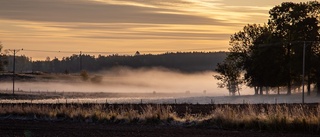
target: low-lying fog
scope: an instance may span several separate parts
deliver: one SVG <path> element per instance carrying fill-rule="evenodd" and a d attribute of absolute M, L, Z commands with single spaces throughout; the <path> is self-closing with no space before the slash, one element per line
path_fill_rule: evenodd
<path fill-rule="evenodd" d="M 82 82 L 68 82 L 64 81 L 48 82 L 16 82 L 16 90 L 29 91 L 45 91 L 68 92 L 99 92 L 122 93 L 184 93 L 182 94 L 190 93 L 190 95 L 217 96 L 223 96 L 228 95 L 228 91 L 225 89 L 218 88 L 217 83 L 218 81 L 212 76 L 217 74 L 211 71 L 198 73 L 183 73 L 176 71 L 172 71 L 167 69 L 159 68 L 145 69 L 147 68 L 139 69 L 117 68 L 114 69 L 93 74 L 89 72 L 89 76 L 93 77 L 95 75 L 102 76 L 103 78 L 101 83 L 97 84 L 91 83 L 90 81 Z M 0 90 L 12 90 L 12 82 L 5 82 L 1 84 Z M 244 87 L 241 91 L 242 95 L 254 94 L 253 93 L 252 89 Z"/>

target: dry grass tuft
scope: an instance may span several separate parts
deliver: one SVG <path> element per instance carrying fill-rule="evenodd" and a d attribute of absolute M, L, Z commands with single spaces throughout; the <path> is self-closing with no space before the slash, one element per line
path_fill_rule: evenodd
<path fill-rule="evenodd" d="M 184 114 L 178 114 L 172 106 L 168 105 L 141 105 L 139 109 L 131 105 L 121 105 L 117 107 L 110 105 L 97 104 L 93 105 L 69 104 L 49 104 L 45 105 L 27 104 L 0 104 L 0 116 L 3 118 L 25 118 L 51 120 L 68 120 L 84 122 L 122 123 L 123 124 L 163 124 L 174 125 L 195 126 L 199 127 L 223 129 L 240 130 L 270 131 L 275 132 L 297 132 L 320 133 L 320 105 L 313 107 L 298 105 L 233 105 L 221 105 L 212 107 L 211 112 L 206 114 L 198 113 L 192 113 L 190 109 L 186 108 L 187 109 Z"/>

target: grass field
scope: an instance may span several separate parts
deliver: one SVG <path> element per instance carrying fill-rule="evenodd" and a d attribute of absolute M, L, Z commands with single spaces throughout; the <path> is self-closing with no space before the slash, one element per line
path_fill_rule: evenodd
<path fill-rule="evenodd" d="M 252 105 L 248 104 L 236 105 L 202 105 L 180 104 L 169 104 L 165 105 L 147 104 L 30 104 L 25 103 L 21 104 L 0 104 L 0 115 L 2 120 L 9 119 L 15 119 L 49 121 L 66 121 L 90 123 L 128 124 L 147 125 L 165 125 L 186 127 L 207 128 L 211 128 L 225 130 L 248 131 L 283 132 L 299 133 L 318 134 L 320 133 L 320 104 L 314 104 L 303 105 L 297 104 L 279 104 L 275 105 L 261 104 Z"/>

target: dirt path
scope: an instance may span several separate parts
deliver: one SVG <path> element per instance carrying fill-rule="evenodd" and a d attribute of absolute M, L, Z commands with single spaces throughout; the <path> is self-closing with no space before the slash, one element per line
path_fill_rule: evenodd
<path fill-rule="evenodd" d="M 257 137 L 255 136 L 264 137 L 283 137 L 318 136 L 318 135 L 293 134 L 287 133 L 265 133 L 259 132 L 241 131 L 230 131 L 213 129 L 197 128 L 191 128 L 176 126 L 156 125 L 158 126 L 150 125 L 133 125 L 111 124 L 106 124 L 70 122 L 60 122 L 36 121 L 14 120 L 0 120 L 0 137 L 20 137 L 29 136 L 36 137 L 40 136 L 51 137 L 67 137 L 76 136 L 80 137 L 99 136 L 126 137 L 164 137 L 168 136 L 173 137 L 210 137 L 214 136 L 235 137 Z"/>

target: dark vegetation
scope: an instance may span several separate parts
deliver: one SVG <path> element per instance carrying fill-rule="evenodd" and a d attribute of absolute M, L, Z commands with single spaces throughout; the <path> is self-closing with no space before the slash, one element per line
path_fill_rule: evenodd
<path fill-rule="evenodd" d="M 3 47 L 1 41 L 0 42 L 0 72 L 3 71 L 4 71 L 4 66 L 7 65 L 8 62 L 5 57 L 1 52 Z"/>
<path fill-rule="evenodd" d="M 295 133 L 283 133 L 256 131 L 237 131 L 223 130 L 211 128 L 207 128 L 187 127 L 183 128 L 179 126 L 159 125 L 146 125 L 124 124 L 116 124 L 94 123 L 90 123 L 66 121 L 61 122 L 43 121 L 33 120 L 27 121 L 6 119 L 0 122 L 0 137 L 28 137 L 33 136 L 38 137 L 69 137 L 73 136 L 80 137 L 96 136 L 117 137 L 168 137 L 172 136 L 177 137 L 210 137 L 214 136 L 223 137 L 302 137 L 318 137 L 318 134 L 302 133 L 299 134 Z"/>
<path fill-rule="evenodd" d="M 310 96 L 311 89 L 311 85 L 315 85 L 317 93 L 320 97 L 320 3 L 317 1 L 311 1 L 309 2 L 294 3 L 292 2 L 286 2 L 276 6 L 269 11 L 270 17 L 267 24 L 260 25 L 258 24 L 248 24 L 241 31 L 237 32 L 230 37 L 230 45 L 229 52 L 230 52 L 224 62 L 219 64 L 217 70 L 221 75 L 216 76 L 217 80 L 221 80 L 220 86 L 228 88 L 230 92 L 234 95 L 240 90 L 239 85 L 244 83 L 248 86 L 255 88 L 255 94 L 268 94 L 270 89 L 273 88 L 286 87 L 288 96 L 291 94 L 292 89 L 301 87 L 304 79 L 306 82 L 308 94 Z M 303 65 L 305 69 L 303 78 Z M 303 53 L 305 45 L 305 57 Z M 244 76 L 240 75 L 244 72 Z"/>
<path fill-rule="evenodd" d="M 39 72 L 58 73 L 77 73 L 81 70 L 85 70 L 90 72 L 94 72 L 109 69 L 116 67 L 122 66 L 134 68 L 149 67 L 162 67 L 180 71 L 186 72 L 212 71 L 216 68 L 216 64 L 223 61 L 226 56 L 226 52 L 178 52 L 176 53 L 168 53 L 156 55 L 147 54 L 145 55 L 137 55 L 131 56 L 119 55 L 115 54 L 115 55 L 104 56 L 100 55 L 97 57 L 85 54 L 79 55 L 72 55 L 72 56 L 63 58 L 60 60 L 57 58 L 52 59 L 48 58 L 44 61 L 33 61 L 28 57 L 24 56 L 20 56 L 16 57 L 16 72 L 34 72 L 41 71 Z M 5 68 L 5 70 L 10 71 L 12 70 L 12 56 L 7 56 L 8 64 Z"/>

